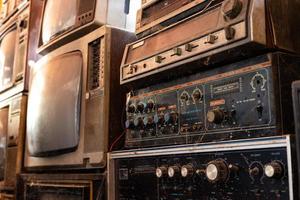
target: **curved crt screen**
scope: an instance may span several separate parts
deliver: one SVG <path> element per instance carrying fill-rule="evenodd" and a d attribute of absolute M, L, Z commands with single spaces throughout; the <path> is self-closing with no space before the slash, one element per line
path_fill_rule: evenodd
<path fill-rule="evenodd" d="M 0 42 L 0 91 L 4 89 L 5 89 L 12 84 L 13 74 L 13 70 L 15 54 L 15 50 L 17 31 L 13 30 L 4 35 Z"/>
<path fill-rule="evenodd" d="M 44 45 L 46 43 L 54 37 L 62 33 L 71 28 L 75 25 L 76 21 L 77 13 L 77 8 L 78 0 L 47 0 L 46 3 L 44 13 L 42 28 L 42 41 Z"/>
<path fill-rule="evenodd" d="M 81 81 L 82 65 L 83 61 L 81 52 L 74 52 L 72 53 L 67 53 L 46 62 L 38 63 L 32 72 L 32 81 L 30 85 L 30 90 L 28 102 L 27 131 L 27 139 L 28 149 L 31 156 L 40 157 L 44 157 L 56 155 L 76 150 L 79 142 L 80 128 Z"/>

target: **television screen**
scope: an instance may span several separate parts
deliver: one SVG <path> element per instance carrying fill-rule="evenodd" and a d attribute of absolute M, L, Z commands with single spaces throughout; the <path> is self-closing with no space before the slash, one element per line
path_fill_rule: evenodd
<path fill-rule="evenodd" d="M 7 133 L 8 119 L 8 108 L 2 108 L 4 109 L 0 109 L 0 181 L 3 181 L 4 179 L 5 168 L 6 154 L 6 137 Z"/>
<path fill-rule="evenodd" d="M 14 29 L 3 36 L 0 40 L 0 91 L 12 84 L 13 74 L 13 70 L 15 54 L 15 49 L 17 33 L 16 29 Z"/>
<path fill-rule="evenodd" d="M 41 64 L 34 67 L 32 73 L 28 103 L 27 128 L 28 149 L 31 156 L 42 157 L 61 154 L 68 152 L 75 151 L 79 143 L 80 125 L 81 90 L 82 74 L 82 69 L 83 61 L 81 52 L 75 51 L 76 52 L 67 53 L 46 61 Z"/>
<path fill-rule="evenodd" d="M 49 41 L 54 37 L 70 29 L 74 26 L 76 22 L 77 12 L 77 7 L 78 3 L 77 0 L 47 0 L 44 11 L 43 21 L 42 28 L 42 40 L 43 44 L 47 43 Z"/>

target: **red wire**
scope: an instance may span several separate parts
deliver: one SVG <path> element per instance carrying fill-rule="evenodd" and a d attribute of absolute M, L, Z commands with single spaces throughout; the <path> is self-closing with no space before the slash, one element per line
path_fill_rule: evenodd
<path fill-rule="evenodd" d="M 115 144 L 121 139 L 124 134 L 125 136 L 126 131 L 124 131 L 120 136 L 119 134 L 118 138 L 116 138 L 114 142 L 112 144 L 109 150 L 109 152 L 111 152 Z"/>

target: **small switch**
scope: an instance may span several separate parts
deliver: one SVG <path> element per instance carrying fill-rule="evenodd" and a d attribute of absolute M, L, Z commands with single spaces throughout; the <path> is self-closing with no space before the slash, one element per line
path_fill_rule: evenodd
<path fill-rule="evenodd" d="M 157 63 L 161 63 L 163 59 L 164 61 L 165 58 L 159 55 L 155 57 L 155 62 Z"/>
<path fill-rule="evenodd" d="M 211 34 L 210 33 L 207 37 L 205 44 L 209 43 L 210 44 L 214 44 L 215 42 L 218 38 L 216 35 Z"/>
<path fill-rule="evenodd" d="M 172 56 L 181 56 L 182 54 L 182 49 L 178 47 L 177 47 L 173 49 L 173 53 Z"/>
<path fill-rule="evenodd" d="M 225 36 L 227 40 L 232 40 L 235 36 L 236 31 L 235 30 L 233 27 L 229 26 L 227 26 L 227 28 L 226 26 L 224 30 L 225 32 Z"/>

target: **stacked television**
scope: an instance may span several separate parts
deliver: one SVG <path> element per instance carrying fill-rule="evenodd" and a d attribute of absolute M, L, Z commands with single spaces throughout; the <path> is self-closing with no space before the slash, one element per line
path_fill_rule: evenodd
<path fill-rule="evenodd" d="M 30 1 L 32 18 L 30 31 L 35 34 L 33 45 L 29 48 L 35 50 L 35 59 L 27 59 L 28 69 L 30 75 L 28 79 L 28 96 L 26 128 L 26 134 L 24 138 L 22 172 L 18 178 L 18 199 L 102 199 L 106 199 L 106 154 L 113 140 L 121 134 L 121 112 L 124 105 L 126 91 L 119 88 L 119 69 L 125 45 L 135 39 L 135 35 L 129 31 L 134 15 L 129 14 L 130 6 L 129 1 L 123 0 L 119 1 L 101 0 L 74 0 L 68 1 L 56 0 Z"/>

